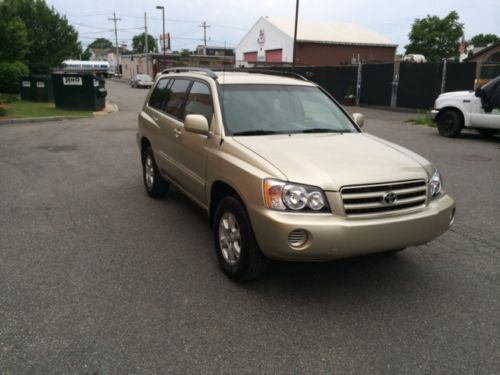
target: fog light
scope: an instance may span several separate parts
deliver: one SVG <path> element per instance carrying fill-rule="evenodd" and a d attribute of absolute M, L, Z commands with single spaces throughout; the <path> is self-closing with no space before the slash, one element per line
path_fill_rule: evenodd
<path fill-rule="evenodd" d="M 288 236 L 288 242 L 290 246 L 295 248 L 299 248 L 303 246 L 307 243 L 308 239 L 308 235 L 306 231 L 302 229 L 296 229 L 291 232 Z"/>

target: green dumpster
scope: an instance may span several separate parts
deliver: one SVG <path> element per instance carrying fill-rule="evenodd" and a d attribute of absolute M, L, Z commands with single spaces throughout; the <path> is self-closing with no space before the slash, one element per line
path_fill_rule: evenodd
<path fill-rule="evenodd" d="M 105 107 L 105 103 L 107 92 L 105 85 L 105 80 L 94 75 L 88 74 L 54 73 L 52 77 L 54 92 L 54 100 L 57 108 L 66 109 L 73 109 L 99 111 Z"/>
<path fill-rule="evenodd" d="M 23 77 L 21 80 L 21 99 L 26 101 L 45 102 L 50 102 L 54 100 L 53 93 L 52 79 L 50 75 L 30 75 L 32 76 Z"/>

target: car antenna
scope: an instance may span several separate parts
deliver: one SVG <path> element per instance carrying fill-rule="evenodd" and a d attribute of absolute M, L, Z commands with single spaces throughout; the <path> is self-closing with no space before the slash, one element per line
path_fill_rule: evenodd
<path fill-rule="evenodd" d="M 225 67 L 226 49 L 227 48 L 226 41 L 224 41 L 224 50 L 223 54 L 222 71 L 223 80 L 222 91 L 222 96 L 221 100 L 222 106 L 222 111 L 224 111 L 224 94 L 225 88 L 224 90 L 225 84 Z M 220 147 L 224 141 L 224 138 L 222 137 L 221 136 Z"/>

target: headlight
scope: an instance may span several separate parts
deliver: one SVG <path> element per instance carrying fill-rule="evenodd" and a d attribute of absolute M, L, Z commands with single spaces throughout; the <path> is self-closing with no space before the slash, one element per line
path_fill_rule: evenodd
<path fill-rule="evenodd" d="M 291 183 L 270 179 L 266 179 L 264 182 L 264 194 L 266 207 L 269 208 L 284 211 L 288 210 L 297 211 L 308 211 L 323 212 L 328 211 L 328 207 L 326 199 L 323 192 L 320 188 L 316 187 Z"/>
<path fill-rule="evenodd" d="M 438 197 L 442 195 L 444 193 L 441 175 L 438 171 L 435 171 L 431 178 L 429 183 L 430 187 L 431 196 L 433 199 Z"/>

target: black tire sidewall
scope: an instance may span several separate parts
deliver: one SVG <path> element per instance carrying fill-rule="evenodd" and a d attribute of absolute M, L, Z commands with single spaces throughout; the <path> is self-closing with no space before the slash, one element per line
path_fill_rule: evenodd
<path fill-rule="evenodd" d="M 152 149 L 151 147 L 147 147 L 144 151 L 142 157 L 142 169 L 143 181 L 145 189 L 148 195 L 153 198 L 160 198 L 164 196 L 166 192 L 168 186 L 163 180 L 159 173 Z M 151 158 L 154 172 L 153 173 L 153 185 L 149 188 L 146 179 L 146 161 L 149 157 Z"/>
<path fill-rule="evenodd" d="M 260 261 L 262 257 L 255 239 L 247 213 L 241 202 L 236 198 L 232 196 L 227 196 L 221 200 L 216 209 L 214 219 L 214 228 L 213 233 L 216 252 L 220 265 L 224 272 L 231 278 L 237 281 L 247 280 L 255 277 L 256 275 L 251 274 L 251 264 L 257 256 Z M 219 241 L 219 227 L 222 216 L 227 212 L 233 214 L 237 222 L 240 231 L 241 241 L 241 250 L 240 257 L 235 265 L 231 265 L 226 262 L 222 253 Z"/>
<path fill-rule="evenodd" d="M 440 135 L 446 137 L 457 137 L 460 133 L 462 129 L 463 125 L 463 120 L 460 113 L 452 110 L 448 110 L 440 115 L 438 123 L 438 130 Z M 453 121 L 451 128 L 444 122 L 449 119 Z"/>

